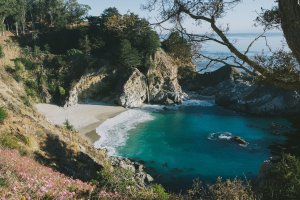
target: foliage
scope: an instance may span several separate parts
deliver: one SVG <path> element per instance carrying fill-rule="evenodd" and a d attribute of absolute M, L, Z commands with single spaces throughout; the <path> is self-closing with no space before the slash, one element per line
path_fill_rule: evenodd
<path fill-rule="evenodd" d="M 2 45 L 0 45 L 0 58 L 3 58 L 5 56 L 4 51 Z"/>
<path fill-rule="evenodd" d="M 181 60 L 184 62 L 191 62 L 192 57 L 191 46 L 186 39 L 182 36 L 181 36 L 179 32 L 172 32 L 166 40 L 162 42 L 162 48 L 167 52 L 171 54 L 172 56 Z"/>
<path fill-rule="evenodd" d="M 271 199 L 275 200 L 290 199 L 300 199 L 300 163 L 299 159 L 291 155 L 287 154 L 283 154 L 281 160 L 277 163 L 271 164 L 270 168 L 265 171 L 262 178 L 259 183 L 259 190 L 262 196 L 262 199 L 266 200 Z"/>
<path fill-rule="evenodd" d="M 21 143 L 25 141 L 23 141 L 18 138 L 11 133 L 2 133 L 0 136 L 0 146 L 7 148 L 12 149 L 18 150 L 20 154 L 25 155 L 27 154 L 27 151 L 23 144 Z"/>
<path fill-rule="evenodd" d="M 215 183 L 211 185 L 206 185 L 202 183 L 199 179 L 194 180 L 192 188 L 188 190 L 188 193 L 186 197 L 188 199 L 206 199 L 221 200 L 225 199 L 236 200 L 254 200 L 258 198 L 256 198 L 251 186 L 249 183 L 246 183 L 238 179 L 222 181 L 222 178 L 218 178 L 216 182 L 217 183 Z"/>
<path fill-rule="evenodd" d="M 0 123 L 4 123 L 3 122 L 7 117 L 7 112 L 5 108 L 1 106 L 0 107 Z"/>
<path fill-rule="evenodd" d="M 129 170 L 128 170 L 121 168 L 114 168 L 113 172 L 108 169 L 110 168 L 103 168 L 98 174 L 99 176 L 96 181 L 98 181 L 99 186 L 105 188 L 110 191 L 117 191 L 125 194 L 126 192 L 127 194 L 128 189 L 135 186 L 135 183 L 133 179 L 133 173 Z"/>
<path fill-rule="evenodd" d="M 70 123 L 68 119 L 66 119 L 66 122 L 65 120 L 64 125 L 66 128 L 67 129 L 71 131 L 74 131 L 75 130 L 74 126 Z"/>
<path fill-rule="evenodd" d="M 126 67 L 135 67 L 141 64 L 141 59 L 137 50 L 131 46 L 130 42 L 126 39 L 121 41 L 120 54 L 119 59 L 120 57 L 120 65 L 124 65 Z"/>

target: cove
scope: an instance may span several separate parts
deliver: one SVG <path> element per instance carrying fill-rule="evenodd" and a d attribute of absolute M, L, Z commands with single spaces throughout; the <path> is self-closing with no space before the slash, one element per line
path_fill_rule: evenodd
<path fill-rule="evenodd" d="M 137 111 L 144 112 L 148 116 L 147 120 L 143 121 L 143 114 L 135 115 L 126 121 L 119 124 L 114 124 L 114 129 L 119 126 L 118 130 L 125 130 L 122 134 L 127 136 L 123 138 L 123 142 L 110 140 L 111 146 L 107 142 L 105 145 L 109 148 L 114 147 L 114 155 L 125 157 L 142 162 L 146 167 L 148 172 L 155 178 L 156 182 L 163 184 L 167 189 L 175 191 L 189 187 L 194 179 L 198 178 L 202 181 L 209 182 L 214 182 L 217 177 L 229 178 L 233 178 L 237 177 L 250 179 L 254 177 L 258 174 L 261 164 L 276 152 L 271 151 L 270 146 L 285 143 L 285 137 L 281 135 L 289 125 L 288 121 L 282 118 L 268 117 L 256 117 L 231 111 L 212 104 L 203 104 L 178 107 L 167 107 L 164 109 Z M 238 136 L 244 139 L 248 145 L 241 145 L 231 140 L 232 136 Z M 126 129 L 126 123 L 131 123 L 130 128 Z M 135 124 L 132 121 L 136 120 L 140 122 Z"/>

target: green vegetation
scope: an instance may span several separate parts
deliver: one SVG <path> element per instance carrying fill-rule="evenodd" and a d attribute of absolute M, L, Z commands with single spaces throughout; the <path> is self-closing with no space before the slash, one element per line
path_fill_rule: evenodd
<path fill-rule="evenodd" d="M 3 122 L 7 117 L 7 113 L 5 108 L 4 107 L 0 107 L 0 123 L 4 123 Z"/>
<path fill-rule="evenodd" d="M 2 45 L 0 45 L 0 58 L 3 58 L 5 56 Z"/>
<path fill-rule="evenodd" d="M 165 51 L 169 53 L 174 57 L 184 62 L 191 62 L 192 56 L 191 48 L 191 44 L 188 43 L 187 39 L 186 39 L 178 32 L 172 32 L 166 40 L 162 42 L 162 47 Z"/>
<path fill-rule="evenodd" d="M 263 177 L 259 183 L 259 189 L 262 195 L 262 199 L 265 200 L 271 199 L 275 200 L 290 199 L 300 199 L 300 160 L 293 156 L 288 154 L 284 154 L 279 162 L 271 164 L 270 168 L 266 170 Z"/>
<path fill-rule="evenodd" d="M 0 146 L 10 149 L 14 149 L 18 150 L 21 155 L 26 155 L 27 153 L 27 151 L 24 145 L 27 142 L 23 140 L 25 138 L 19 138 L 10 133 L 2 133 L 0 136 Z"/>
<path fill-rule="evenodd" d="M 74 131 L 75 129 L 73 125 L 71 124 L 70 123 L 68 119 L 66 119 L 66 122 L 65 120 L 64 125 L 66 128 L 67 129 L 71 131 Z"/>

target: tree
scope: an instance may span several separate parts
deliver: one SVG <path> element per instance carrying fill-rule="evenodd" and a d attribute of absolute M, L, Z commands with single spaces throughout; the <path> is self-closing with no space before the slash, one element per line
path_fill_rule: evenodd
<path fill-rule="evenodd" d="M 218 0 L 197 0 L 193 1 L 185 0 L 176 0 L 172 1 L 158 0 L 149 0 L 148 4 L 144 6 L 145 9 L 152 10 L 159 7 L 159 13 L 161 17 L 161 21 L 156 24 L 160 25 L 165 22 L 169 21 L 175 24 L 175 28 L 187 37 L 191 41 L 198 43 L 209 41 L 213 41 L 226 47 L 231 51 L 232 55 L 225 58 L 215 59 L 199 53 L 199 56 L 209 59 L 215 62 L 220 62 L 224 64 L 228 64 L 234 67 L 243 69 L 248 73 L 254 75 L 259 75 L 269 82 L 275 85 L 286 88 L 295 89 L 300 89 L 300 84 L 299 73 L 294 70 L 290 70 L 288 73 L 282 74 L 282 71 L 273 70 L 272 66 L 263 66 L 255 59 L 248 56 L 249 51 L 255 41 L 259 38 L 263 36 L 266 30 L 254 40 L 249 45 L 245 52 L 240 51 L 227 37 L 228 27 L 222 27 L 217 25 L 218 20 L 224 16 L 229 11 L 238 4 L 242 0 L 232 0 L 228 1 Z M 196 21 L 196 24 L 207 23 L 209 24 L 214 34 L 192 34 L 187 32 L 182 22 L 187 17 Z M 229 58 L 235 64 L 228 63 Z M 285 3 L 285 0 L 281 1 Z"/>
<path fill-rule="evenodd" d="M 87 5 L 83 5 L 78 3 L 77 0 L 68 0 L 66 4 L 66 8 L 68 13 L 68 23 L 71 24 L 76 24 L 82 21 L 83 19 L 83 18 L 87 16 L 88 12 L 91 8 Z"/>
<path fill-rule="evenodd" d="M 13 14 L 14 14 L 14 8 L 16 4 L 16 0 L 0 0 L 0 28 L 1 34 L 3 34 L 5 30 L 5 23 L 4 23 L 7 17 Z"/>
<path fill-rule="evenodd" d="M 294 55 L 300 64 L 300 36 L 299 38 L 300 32 L 300 2 L 296 0 L 278 0 L 279 10 L 279 15 L 281 23 L 281 26 L 288 44 Z"/>
<path fill-rule="evenodd" d="M 125 39 L 121 41 L 120 48 L 120 53 L 119 57 L 120 61 L 120 64 L 123 65 L 128 68 L 131 67 L 135 67 L 141 64 L 141 58 L 137 50 L 131 46 L 130 42 L 127 40 Z"/>
<path fill-rule="evenodd" d="M 172 55 L 173 57 L 178 58 L 183 61 L 190 62 L 192 58 L 191 46 L 185 38 L 181 36 L 179 32 L 177 31 L 173 32 L 172 32 L 166 40 L 162 42 L 162 46 L 164 50 Z"/>

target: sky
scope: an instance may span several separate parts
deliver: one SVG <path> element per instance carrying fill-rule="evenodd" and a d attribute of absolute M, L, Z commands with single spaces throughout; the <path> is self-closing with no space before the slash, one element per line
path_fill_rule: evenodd
<path fill-rule="evenodd" d="M 226 17 L 219 22 L 223 24 L 228 24 L 232 33 L 261 32 L 263 27 L 253 27 L 254 21 L 257 15 L 256 12 L 260 11 L 261 7 L 266 8 L 271 8 L 274 4 L 274 0 L 243 0 L 242 2 L 229 13 L 228 13 Z M 140 16 L 147 19 L 151 22 L 155 22 L 155 18 L 157 18 L 157 13 L 153 12 L 151 13 L 147 11 L 141 9 L 141 5 L 147 2 L 147 0 L 78 0 L 79 3 L 88 5 L 92 8 L 89 13 L 90 15 L 99 16 L 106 8 L 111 7 L 116 7 L 120 12 L 120 13 L 124 14 L 128 11 L 134 12 Z M 190 32 L 205 32 L 209 31 L 208 26 L 204 25 L 201 28 L 194 25 L 193 21 L 190 20 L 185 23 L 185 25 Z"/>

